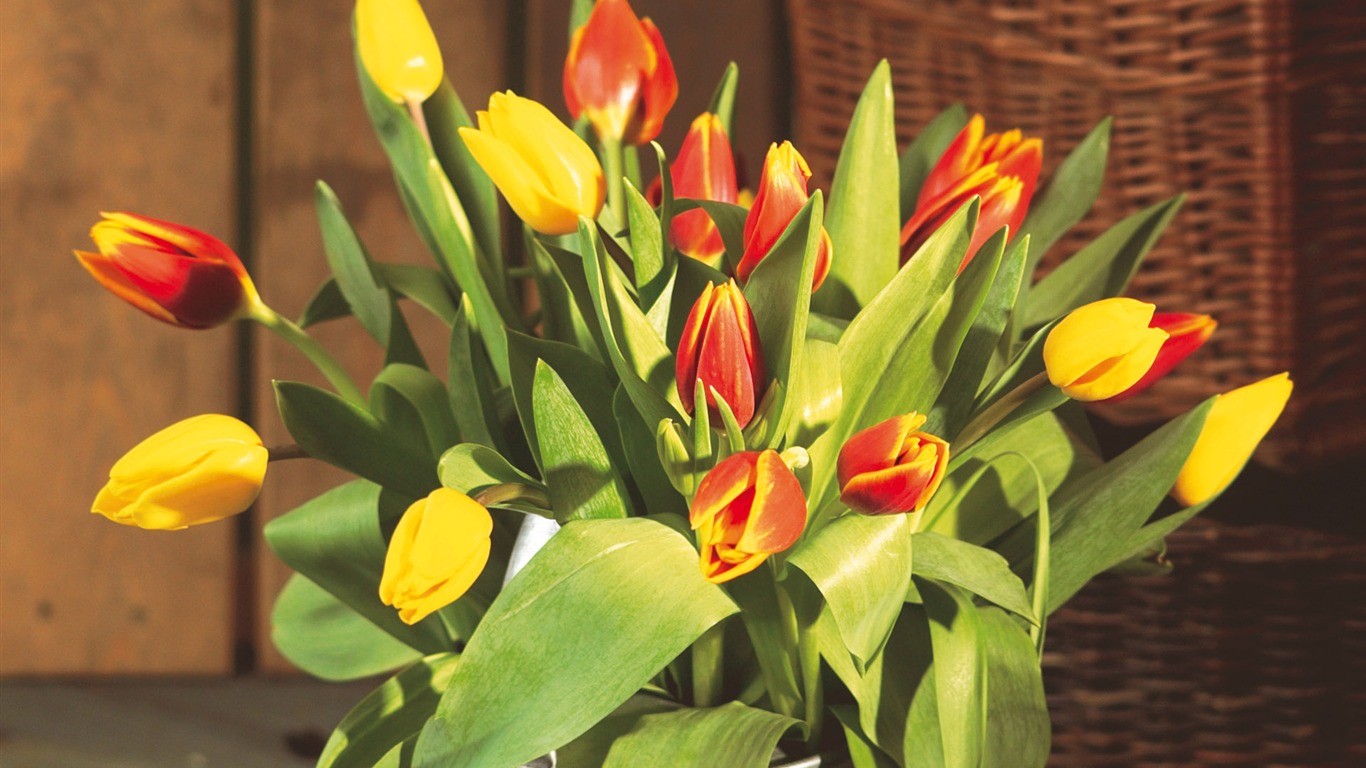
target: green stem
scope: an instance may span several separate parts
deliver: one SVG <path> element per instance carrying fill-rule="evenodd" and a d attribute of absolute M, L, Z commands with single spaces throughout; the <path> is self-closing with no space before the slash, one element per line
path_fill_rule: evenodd
<path fill-rule="evenodd" d="M 1029 397 L 1042 388 L 1047 379 L 1047 373 L 1041 373 L 1022 383 L 1013 390 L 1003 396 L 980 413 L 962 430 L 953 443 L 954 451 L 960 453 L 967 447 L 980 438 L 1022 404 Z"/>
<path fill-rule="evenodd" d="M 613 219 L 610 225 L 614 228 L 622 228 L 626 220 L 623 179 L 623 146 L 618 139 L 603 138 L 601 142 L 607 186 L 607 204 Z"/>
<path fill-rule="evenodd" d="M 318 342 L 305 331 L 258 300 L 251 308 L 247 316 L 268 329 L 303 353 L 328 380 L 342 397 L 363 408 L 368 407 L 366 398 L 339 362 Z"/>
<path fill-rule="evenodd" d="M 724 622 L 718 622 L 702 634 L 694 643 L 692 649 L 693 706 L 697 707 L 711 707 L 719 704 L 723 679 L 723 656 Z"/>

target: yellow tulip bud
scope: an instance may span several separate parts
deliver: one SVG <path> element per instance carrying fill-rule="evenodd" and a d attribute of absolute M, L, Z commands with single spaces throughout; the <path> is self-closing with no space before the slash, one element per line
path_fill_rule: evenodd
<path fill-rule="evenodd" d="M 1171 494 L 1181 505 L 1192 506 L 1205 502 L 1223 491 L 1237 475 L 1284 409 L 1293 388 L 1287 373 L 1282 373 L 1218 396 L 1210 409 L 1197 441 L 1179 473 Z"/>
<path fill-rule="evenodd" d="M 577 231 L 579 215 L 596 217 L 605 202 L 606 188 L 603 170 L 591 148 L 541 104 L 508 92 L 492 94 L 487 111 L 478 112 L 478 129 L 460 128 L 460 134 L 471 154 L 502 193 L 515 213 L 527 224 L 541 233 L 553 235 L 567 234 Z"/>
<path fill-rule="evenodd" d="M 443 62 L 435 37 L 420 4 L 415 0 L 357 0 L 355 8 L 355 23 L 358 51 L 365 70 L 380 89 L 395 102 L 423 102 L 440 86 L 443 78 Z"/>
<path fill-rule="evenodd" d="M 269 456 L 259 437 L 247 424 L 226 415 L 207 414 L 180 421 L 148 437 L 123 456 L 110 470 L 110 479 L 97 496 L 91 510 L 119 523 L 154 530 L 176 530 L 225 518 L 245 511 L 259 495 Z"/>
<path fill-rule="evenodd" d="M 400 619 L 408 624 L 413 624 L 461 597 L 479 576 L 488 560 L 491 544 L 492 519 L 487 510 L 464 493 L 443 487 L 411 505 L 400 519 L 388 547 L 378 593 L 383 603 L 398 608 Z"/>
<path fill-rule="evenodd" d="M 1148 327 L 1155 309 L 1154 305 L 1127 298 L 1109 298 L 1079 307 L 1067 315 L 1049 334 L 1044 344 L 1043 357 L 1049 380 L 1070 398 L 1081 401 L 1103 400 L 1126 391 L 1141 379 L 1151 367 L 1168 336 L 1163 329 Z"/>

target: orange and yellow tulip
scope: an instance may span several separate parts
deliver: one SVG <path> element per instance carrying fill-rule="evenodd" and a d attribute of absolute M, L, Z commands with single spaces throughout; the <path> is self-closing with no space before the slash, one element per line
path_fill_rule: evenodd
<path fill-rule="evenodd" d="M 909 259 L 933 232 L 974 196 L 982 198 L 978 219 L 967 253 L 958 270 L 965 268 L 980 247 L 1003 226 L 1007 226 L 1012 237 L 1018 232 L 1031 202 L 1042 164 L 1042 141 L 1037 138 L 1024 139 L 1019 129 L 984 136 L 984 119 L 975 114 L 946 150 L 928 176 L 920 191 L 914 213 L 904 226 L 901 234 L 902 260 Z"/>
<path fill-rule="evenodd" d="M 736 203 L 738 194 L 734 161 L 730 142 L 718 116 L 711 113 L 705 113 L 694 120 L 671 170 L 675 197 Z M 720 233 L 705 210 L 693 209 L 673 216 L 669 241 L 684 255 L 713 264 L 725 250 Z"/>
<path fill-rule="evenodd" d="M 481 574 L 487 562 L 491 548 L 492 519 L 486 508 L 465 494 L 449 488 L 440 488 L 408 507 L 394 531 L 387 549 L 379 590 L 380 601 L 398 609 L 400 619 L 408 624 L 413 624 L 461 597 Z"/>
<path fill-rule="evenodd" d="M 1155 312 L 1148 327 L 1161 329 L 1168 334 L 1153 363 L 1138 381 L 1123 392 L 1106 399 L 1106 402 L 1118 402 L 1134 396 L 1149 388 L 1199 348 L 1211 337 L 1218 323 L 1208 315 L 1185 313 Z"/>
<path fill-rule="evenodd" d="M 1070 398 L 1081 401 L 1105 400 L 1125 392 L 1139 382 L 1152 367 L 1168 337 L 1166 330 L 1150 326 L 1155 306 L 1134 299 L 1121 297 L 1101 300 L 1075 309 L 1053 328 L 1044 342 L 1043 358 L 1049 380 Z"/>
<path fill-rule="evenodd" d="M 949 444 L 941 438 L 918 430 L 928 417 L 912 412 L 891 418 L 857 433 L 848 439 L 839 452 L 837 467 L 841 502 L 855 511 L 875 515 L 919 512 L 926 506 L 944 478 L 949 459 Z"/>
<path fill-rule="evenodd" d="M 765 366 L 760 348 L 756 323 L 746 299 L 734 281 L 719 285 L 709 283 L 690 311 L 682 332 L 676 357 L 676 382 L 678 394 L 687 414 L 695 412 L 695 388 L 698 381 L 703 382 L 710 423 L 721 424 L 721 417 L 716 404 L 716 396 L 722 398 L 742 428 L 748 425 L 753 416 L 765 382 Z"/>
<path fill-rule="evenodd" d="M 1292 392 L 1293 383 L 1285 372 L 1217 396 L 1194 446 L 1180 470 L 1170 494 L 1182 505 L 1193 506 L 1209 500 L 1221 493 L 1234 479 L 1281 414 Z"/>
<path fill-rule="evenodd" d="M 752 571 L 771 555 L 786 550 L 798 540 L 806 523 L 806 500 L 799 481 L 775 451 L 737 453 L 721 461 L 702 479 L 690 508 L 690 525 L 697 533 L 700 550 L 700 567 L 705 578 L 714 583 L 722 583 Z"/>
<path fill-rule="evenodd" d="M 649 18 L 639 19 L 626 0 L 598 0 L 585 24 L 574 31 L 564 68 L 563 89 L 569 111 L 576 120 L 585 115 L 600 138 L 635 145 L 649 142 L 658 135 L 665 117 L 677 97 L 678 84 L 674 69 L 660 32 Z"/>
<path fill-rule="evenodd" d="M 129 213 L 102 213 L 103 219 L 92 227 L 91 236 L 100 252 L 75 251 L 76 257 L 97 281 L 112 293 L 147 314 L 169 324 L 192 329 L 205 329 L 245 316 L 260 298 L 239 257 L 220 240 L 193 228 Z"/>
<path fill-rule="evenodd" d="M 780 145 L 772 144 L 766 156 L 757 193 L 747 216 L 744 229 L 744 252 L 737 266 L 735 278 L 742 284 L 746 283 L 755 268 L 766 257 L 793 219 L 809 199 L 807 187 L 811 172 L 805 160 L 789 141 Z M 833 248 L 828 232 L 823 227 L 812 286 L 813 292 L 820 287 L 829 271 Z"/>

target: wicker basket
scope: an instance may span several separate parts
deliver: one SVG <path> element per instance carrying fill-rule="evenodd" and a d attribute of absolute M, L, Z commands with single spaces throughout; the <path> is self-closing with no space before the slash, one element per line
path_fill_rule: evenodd
<path fill-rule="evenodd" d="M 1175 571 L 1170 575 L 1136 578 L 1103 577 L 1082 591 L 1050 620 L 1044 664 L 1046 688 L 1054 723 L 1053 768 L 1151 768 L 1171 766 L 1366 766 L 1366 602 L 1366 541 L 1276 526 L 1233 526 L 1196 519 L 1167 539 Z"/>
<path fill-rule="evenodd" d="M 1046 140 L 1045 177 L 1103 115 L 1115 116 L 1107 185 L 1092 214 L 1043 262 L 1046 269 L 1126 214 L 1184 191 L 1188 201 L 1133 283 L 1132 292 L 1166 309 L 1212 313 L 1222 324 L 1211 343 L 1143 397 L 1106 409 L 1104 416 L 1125 424 L 1176 416 L 1207 396 L 1288 369 L 1298 386 L 1287 413 L 1263 447 L 1260 459 L 1290 468 L 1326 457 L 1343 457 L 1366 447 L 1366 13 L 1352 3 L 1302 0 L 787 0 L 796 74 L 795 133 L 819 180 L 829 180 L 855 100 L 878 58 L 887 58 L 892 66 L 901 141 L 954 100 L 988 116 L 989 130 L 1017 126 Z"/>

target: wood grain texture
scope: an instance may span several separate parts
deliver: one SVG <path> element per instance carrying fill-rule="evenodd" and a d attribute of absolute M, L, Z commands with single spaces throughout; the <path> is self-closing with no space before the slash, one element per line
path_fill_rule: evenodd
<path fill-rule="evenodd" d="M 89 513 L 90 504 L 114 460 L 143 437 L 180 418 L 233 407 L 232 331 L 190 332 L 159 324 L 103 291 L 77 264 L 70 251 L 89 247 L 88 230 L 101 209 L 136 211 L 193 225 L 233 240 L 233 3 L 226 0 L 140 0 L 20 2 L 5 0 L 0 27 L 0 114 L 0 210 L 4 211 L 5 255 L 0 262 L 0 408 L 0 612 L 0 674 L 222 673 L 230 669 L 231 527 L 215 525 L 171 534 L 121 527 Z"/>
<path fill-rule="evenodd" d="M 388 163 L 365 114 L 352 62 L 349 3 L 304 4 L 273 0 L 259 3 L 257 26 L 257 227 L 255 272 L 264 297 L 278 312 L 296 318 L 327 273 L 313 202 L 314 182 L 320 179 L 332 186 L 374 259 L 391 262 L 433 263 L 402 210 Z M 441 46 L 447 75 L 472 111 L 486 103 L 488 94 L 503 87 L 507 13 L 501 3 L 463 0 L 423 4 Z M 276 413 L 269 379 L 280 378 L 325 383 L 294 350 L 272 338 L 260 338 L 257 350 L 257 409 L 267 443 L 289 439 Z M 311 460 L 276 465 L 258 508 L 262 521 L 271 519 L 348 478 L 345 473 Z M 315 335 L 349 367 L 364 390 L 382 362 L 382 352 L 354 321 L 346 318 L 317 327 Z M 269 641 L 269 611 L 289 572 L 261 542 L 259 546 L 257 647 L 261 669 L 272 672 L 290 669 Z M 445 327 L 420 310 L 405 306 L 405 312 L 433 370 L 445 379 Z"/>

